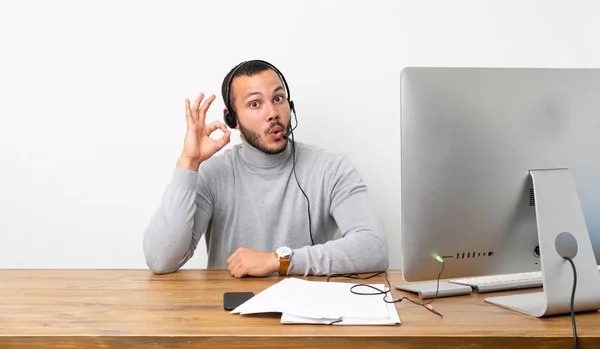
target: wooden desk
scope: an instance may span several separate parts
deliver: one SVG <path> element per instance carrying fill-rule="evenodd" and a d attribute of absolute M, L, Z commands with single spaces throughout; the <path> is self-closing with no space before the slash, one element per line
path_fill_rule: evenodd
<path fill-rule="evenodd" d="M 396 305 L 403 324 L 396 326 L 281 325 L 279 316 L 247 316 L 231 315 L 223 309 L 222 296 L 224 291 L 252 291 L 257 293 L 280 280 L 278 277 L 234 279 L 225 271 L 183 270 L 173 274 L 158 276 L 146 270 L 0 270 L 0 348 L 141 348 L 145 347 L 210 348 L 214 347 L 235 348 L 295 347 L 312 348 L 346 347 L 351 348 L 548 348 L 552 347 L 573 348 L 572 331 L 569 315 L 541 319 L 527 316 L 484 303 L 483 296 L 476 295 L 436 299 L 435 308 L 444 315 L 442 319 L 420 307 L 405 301 Z M 592 312 L 576 315 L 581 348 L 600 348 L 600 312 Z M 401 283 L 400 271 L 389 271 L 391 284 Z M 394 299 L 408 293 L 394 290 Z M 383 283 L 383 278 L 368 280 L 374 283 Z M 307 278 L 325 280 L 322 276 Z"/>

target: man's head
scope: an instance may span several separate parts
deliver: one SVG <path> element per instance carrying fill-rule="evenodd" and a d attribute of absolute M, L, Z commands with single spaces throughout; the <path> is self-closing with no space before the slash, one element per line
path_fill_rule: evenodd
<path fill-rule="evenodd" d="M 275 68 L 267 62 L 257 60 L 243 63 L 233 68 L 226 76 L 222 85 L 222 95 L 227 109 L 224 116 L 228 126 L 239 129 L 243 137 L 249 144 L 266 153 L 274 154 L 279 153 L 285 149 L 287 141 L 283 136 L 289 128 L 291 123 L 291 108 L 288 102 L 289 95 L 285 81 Z"/>

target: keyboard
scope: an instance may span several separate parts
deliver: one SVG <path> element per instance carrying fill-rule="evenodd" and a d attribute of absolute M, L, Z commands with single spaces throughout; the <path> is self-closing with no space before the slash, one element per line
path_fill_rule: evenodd
<path fill-rule="evenodd" d="M 482 293 L 530 288 L 541 287 L 543 283 L 542 280 L 541 271 L 536 271 L 534 272 L 530 272 L 510 274 L 495 275 L 478 277 L 474 277 L 451 279 L 447 282 L 464 285 L 471 286 L 476 293 Z M 598 266 L 598 270 L 600 271 L 600 266 Z"/>

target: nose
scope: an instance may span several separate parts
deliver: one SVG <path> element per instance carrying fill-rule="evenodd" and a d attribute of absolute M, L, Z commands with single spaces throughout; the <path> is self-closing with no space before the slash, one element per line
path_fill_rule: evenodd
<path fill-rule="evenodd" d="M 271 122 L 279 119 L 279 114 L 277 109 L 273 103 L 267 103 L 267 112 L 266 117 L 267 115 L 267 121 Z"/>

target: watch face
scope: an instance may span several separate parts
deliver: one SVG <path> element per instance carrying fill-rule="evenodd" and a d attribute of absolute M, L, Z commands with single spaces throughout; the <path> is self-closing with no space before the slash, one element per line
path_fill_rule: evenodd
<path fill-rule="evenodd" d="M 275 253 L 281 258 L 288 257 L 292 254 L 292 249 L 286 246 L 284 246 L 276 249 Z"/>

